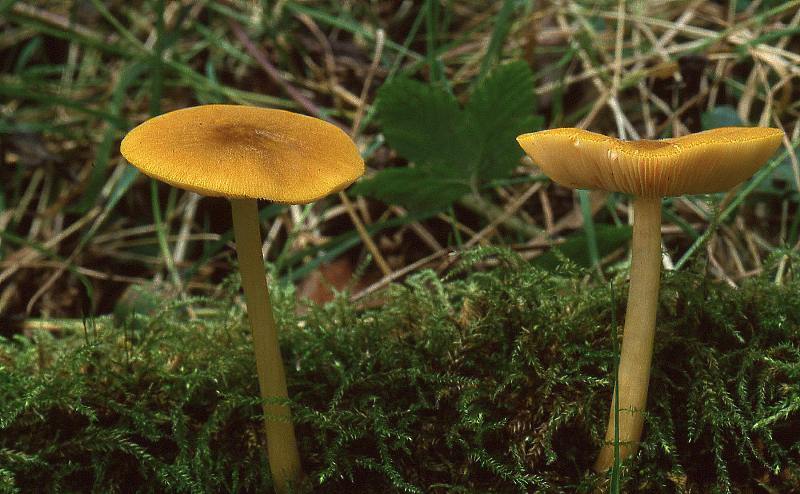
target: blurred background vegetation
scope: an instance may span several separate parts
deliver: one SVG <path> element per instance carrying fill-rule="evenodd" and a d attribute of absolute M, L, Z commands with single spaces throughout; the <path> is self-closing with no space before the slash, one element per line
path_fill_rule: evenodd
<path fill-rule="evenodd" d="M 712 277 L 733 286 L 762 271 L 765 258 L 798 247 L 798 135 L 800 52 L 797 1 L 579 3 L 508 0 L 503 2 L 366 1 L 362 2 L 186 2 L 159 0 L 139 2 L 0 2 L 0 160 L 0 268 L 0 310 L 5 335 L 36 319 L 71 318 L 111 312 L 132 285 L 152 283 L 175 294 L 209 294 L 231 269 L 231 227 L 226 203 L 151 183 L 122 160 L 117 145 L 126 131 L 150 116 L 191 105 L 219 102 L 259 105 L 298 111 L 333 120 L 352 133 L 368 163 L 367 177 L 351 192 L 352 209 L 333 197 L 309 207 L 264 205 L 265 253 L 283 279 L 303 285 L 301 292 L 321 301 L 330 297 L 329 286 L 350 288 L 356 298 L 369 286 L 370 292 L 425 266 L 445 273 L 453 253 L 477 245 L 505 245 L 534 261 L 558 245 L 576 263 L 610 270 L 626 259 L 628 201 L 618 194 L 576 193 L 551 184 L 526 161 L 511 139 L 519 131 L 573 125 L 628 138 L 660 138 L 722 125 L 764 125 L 784 128 L 788 144 L 753 181 L 727 195 L 667 199 L 664 229 L 665 267 L 678 269 L 703 250 Z M 355 230 L 351 214 L 365 223 L 366 233 Z"/>
<path fill-rule="evenodd" d="M 728 124 L 781 127 L 786 133 L 785 147 L 750 181 L 727 194 L 674 198 L 664 201 L 664 267 L 676 276 L 693 267 L 709 280 L 733 288 L 765 280 L 777 286 L 792 285 L 798 245 L 800 172 L 796 152 L 800 139 L 800 2 L 771 0 L 615 2 L 508 0 L 494 2 L 385 0 L 353 1 L 0 1 L 0 336 L 15 337 L 45 330 L 56 336 L 80 331 L 84 317 L 116 314 L 118 321 L 153 310 L 165 299 L 188 304 L 188 318 L 203 312 L 193 301 L 228 296 L 227 276 L 233 272 L 232 235 L 228 203 L 153 183 L 124 162 L 117 149 L 124 132 L 152 115 L 201 103 L 236 103 L 288 109 L 332 120 L 353 135 L 368 165 L 367 176 L 344 196 L 334 196 L 309 206 L 262 205 L 264 252 L 276 277 L 296 298 L 326 303 L 338 289 L 357 308 L 385 305 L 392 284 L 425 269 L 445 277 L 473 247 L 510 249 L 534 267 L 553 271 L 566 261 L 579 267 L 580 288 L 601 286 L 626 268 L 630 204 L 624 195 L 568 190 L 548 182 L 512 142 L 517 132 L 571 125 L 630 139 L 669 137 Z M 498 263 L 492 256 L 475 264 L 476 270 Z"/>
<path fill-rule="evenodd" d="M 349 209 L 334 197 L 310 207 L 263 205 L 266 234 L 264 251 L 282 278 L 305 285 L 303 292 L 324 301 L 329 295 L 325 280 L 342 289 L 361 266 L 354 294 L 427 266 L 445 272 L 449 254 L 476 245 L 505 245 L 534 260 L 560 244 L 574 261 L 607 269 L 625 260 L 628 203 L 624 197 L 599 193 L 577 193 L 552 185 L 524 160 L 512 140 L 515 133 L 542 127 L 579 126 L 628 138 L 659 138 L 722 125 L 770 125 L 785 129 L 788 144 L 753 182 L 725 196 L 676 198 L 666 201 L 664 230 L 665 266 L 680 269 L 691 255 L 705 249 L 712 277 L 733 285 L 762 271 L 765 257 L 797 247 L 799 85 L 798 10 L 797 2 L 643 2 L 595 4 L 510 1 L 500 2 L 137 2 L 76 2 L 2 2 L 0 170 L 0 313 L 5 334 L 29 318 L 71 318 L 111 312 L 132 284 L 153 283 L 177 293 L 210 294 L 231 268 L 231 227 L 225 202 L 150 183 L 120 158 L 117 144 L 126 131 L 150 116 L 191 105 L 219 102 L 260 105 L 309 113 L 339 123 L 354 136 L 370 168 Z M 356 231 L 347 209 L 365 223 L 367 235 Z M 364 248 L 368 235 L 376 248 Z"/>

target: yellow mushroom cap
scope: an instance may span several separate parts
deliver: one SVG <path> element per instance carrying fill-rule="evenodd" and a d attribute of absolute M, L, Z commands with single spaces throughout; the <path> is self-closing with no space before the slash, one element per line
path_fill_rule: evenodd
<path fill-rule="evenodd" d="M 724 127 L 676 138 L 657 140 L 625 141 L 576 128 L 560 128 L 521 135 L 516 139 L 525 151 L 547 176 L 561 185 L 573 188 L 613 191 L 648 197 L 659 197 L 720 192 L 728 190 L 747 179 L 771 157 L 781 143 L 783 134 L 779 129 L 751 127 Z"/>
<path fill-rule="evenodd" d="M 311 202 L 344 188 L 364 173 L 364 163 L 353 141 L 338 127 L 318 119 L 282 110 L 232 105 L 205 105 L 177 110 L 149 119 L 129 132 L 121 143 L 121 153 L 131 163 L 147 175 L 175 186 L 211 196 L 264 199 L 282 203 L 299 204 Z"/>

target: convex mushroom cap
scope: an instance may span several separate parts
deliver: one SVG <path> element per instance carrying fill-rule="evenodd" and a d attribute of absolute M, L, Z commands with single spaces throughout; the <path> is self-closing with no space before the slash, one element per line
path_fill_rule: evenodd
<path fill-rule="evenodd" d="M 690 194 L 702 194 L 726 191 L 750 177 L 775 151 L 781 143 L 783 132 L 777 129 L 753 127 L 723 127 L 681 137 L 661 140 L 625 141 L 580 129 L 570 128 L 559 128 L 521 135 L 517 139 L 526 152 L 548 177 L 561 185 L 573 188 L 621 192 L 643 197 L 663 197 Z"/>
<path fill-rule="evenodd" d="M 364 173 L 364 163 L 353 141 L 338 127 L 318 119 L 282 110 L 233 105 L 203 105 L 174 111 L 149 119 L 129 132 L 121 144 L 121 151 L 127 160 L 147 175 L 175 186 L 210 196 L 263 199 L 281 203 L 300 204 L 312 202 L 346 187 Z"/>

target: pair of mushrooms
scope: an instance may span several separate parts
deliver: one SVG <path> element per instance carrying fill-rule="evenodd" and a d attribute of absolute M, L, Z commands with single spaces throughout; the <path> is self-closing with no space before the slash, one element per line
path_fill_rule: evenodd
<path fill-rule="evenodd" d="M 205 105 L 166 113 L 146 121 L 127 134 L 120 147 L 124 157 L 144 173 L 171 185 L 211 196 L 224 196 L 231 200 L 236 249 L 255 350 L 259 385 L 264 407 L 268 460 L 277 493 L 284 493 L 301 479 L 301 465 L 289 408 L 284 403 L 288 395 L 275 323 L 265 279 L 256 199 L 288 204 L 307 204 L 346 187 L 364 173 L 364 164 L 354 143 L 342 130 L 321 120 L 284 111 L 233 105 Z M 518 141 L 528 155 L 556 182 L 569 187 L 623 192 L 634 195 L 635 224 L 633 229 L 631 278 L 619 370 L 619 435 L 622 459 L 636 452 L 641 434 L 651 360 L 660 273 L 660 199 L 665 196 L 725 191 L 746 179 L 772 155 L 781 142 L 782 132 L 770 128 L 724 128 L 675 139 L 627 142 L 576 129 L 556 129 L 519 136 Z M 612 404 L 606 441 L 594 469 L 604 471 L 612 465 L 615 408 Z"/>

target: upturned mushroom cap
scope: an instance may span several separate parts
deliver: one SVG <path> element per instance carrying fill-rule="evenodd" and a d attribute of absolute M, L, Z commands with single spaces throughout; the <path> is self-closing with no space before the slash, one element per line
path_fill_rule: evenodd
<path fill-rule="evenodd" d="M 728 190 L 751 176 L 776 151 L 782 140 L 783 132 L 773 128 L 725 127 L 676 138 L 656 140 L 624 141 L 576 128 L 559 128 L 521 135 L 516 139 L 525 151 L 547 176 L 561 185 L 573 188 L 613 191 L 646 197 L 659 197 L 720 192 Z"/>
<path fill-rule="evenodd" d="M 174 111 L 149 119 L 129 132 L 121 143 L 121 152 L 128 161 L 147 175 L 175 186 L 211 196 L 263 199 L 281 203 L 301 204 L 311 202 L 344 188 L 364 173 L 364 163 L 353 141 L 338 127 L 318 119 L 282 110 L 232 105 L 205 105 Z"/>

